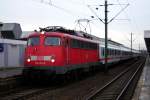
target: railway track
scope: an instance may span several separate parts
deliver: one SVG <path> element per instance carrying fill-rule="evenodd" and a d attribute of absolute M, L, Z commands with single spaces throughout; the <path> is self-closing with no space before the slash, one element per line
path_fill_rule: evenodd
<path fill-rule="evenodd" d="M 4 95 L 0 97 L 0 100 L 42 100 L 47 100 L 49 99 L 54 100 L 58 100 L 62 99 L 65 100 L 69 100 L 78 99 L 78 100 L 93 99 L 93 97 L 91 98 L 89 98 L 90 97 L 89 94 L 93 93 L 93 91 L 96 91 L 98 87 L 102 87 L 105 84 L 115 76 L 122 70 L 126 68 L 126 67 L 132 65 L 130 64 L 134 62 L 137 60 L 133 60 L 129 62 L 124 64 L 124 67 L 121 67 L 122 64 L 119 64 L 120 67 L 116 68 L 118 67 L 112 68 L 110 69 L 111 75 L 106 75 L 102 72 L 96 74 L 90 77 L 88 77 L 84 79 L 71 82 L 68 82 L 67 84 L 60 86 L 61 85 L 56 85 L 48 84 L 48 85 L 43 87 L 39 86 L 33 86 L 35 85 L 29 86 L 25 86 L 17 88 L 19 89 L 15 89 L 8 95 Z M 87 98 L 87 95 L 88 93 L 88 97 Z M 83 96 L 84 94 L 84 98 Z"/>
<path fill-rule="evenodd" d="M 21 88 L 23 89 L 19 92 L 14 93 L 9 95 L 10 96 L 6 96 L 0 99 L 3 100 L 26 100 L 32 97 L 36 97 L 34 99 L 36 100 L 36 98 L 39 94 L 44 93 L 48 91 L 52 91 L 51 90 L 55 88 L 53 87 L 47 87 L 43 88 L 45 87 L 38 88 L 40 87 L 36 88 L 30 88 L 32 87 L 28 88 L 30 87 L 26 88 L 28 87 L 24 88 Z"/>
<path fill-rule="evenodd" d="M 22 79 L 22 76 L 20 75 L 17 76 L 5 78 L 0 78 L 0 86 L 12 83 L 15 81 Z"/>
<path fill-rule="evenodd" d="M 143 60 L 135 63 L 124 71 L 120 73 L 120 74 L 110 81 L 105 85 L 102 87 L 98 89 L 90 95 L 86 97 L 86 100 L 125 100 L 123 99 L 128 100 L 131 98 L 131 94 L 127 94 L 127 92 L 126 92 L 129 86 L 131 86 L 131 83 L 134 81 L 132 80 L 136 81 L 139 79 L 137 78 L 135 79 L 137 80 L 134 80 L 135 77 L 140 77 L 139 76 L 143 67 L 143 64 L 145 64 L 141 62 L 143 62 Z M 128 99 L 124 96 L 127 95 L 125 96 L 130 95 L 130 97 L 128 97 Z"/>
<path fill-rule="evenodd" d="M 14 76 L 16 77 L 12 77 L 4 78 L 0 79 L 0 95 L 2 95 L 10 92 L 15 88 L 20 86 L 21 84 L 22 76 Z"/>
<path fill-rule="evenodd" d="M 42 82 L 38 81 L 40 80 L 36 80 L 32 81 L 32 79 L 30 83 L 28 82 L 24 82 L 29 84 L 26 84 L 22 83 L 18 85 L 15 87 L 7 87 L 11 89 L 6 90 L 5 88 L 5 90 L 0 92 L 0 100 L 27 100 L 31 98 L 34 98 L 34 100 L 37 100 L 37 97 L 41 94 L 48 93 L 46 92 L 51 91 L 64 86 L 64 84 L 58 84 L 57 82 L 51 83 L 50 82 L 52 81 Z"/>

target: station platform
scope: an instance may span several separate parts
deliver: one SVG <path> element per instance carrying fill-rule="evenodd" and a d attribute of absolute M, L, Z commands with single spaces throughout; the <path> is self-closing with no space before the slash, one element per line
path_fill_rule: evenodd
<path fill-rule="evenodd" d="M 148 56 L 146 60 L 146 61 L 142 74 L 140 78 L 137 86 L 134 94 L 132 100 L 150 100 L 150 57 Z"/>
<path fill-rule="evenodd" d="M 0 68 L 0 79 L 5 78 L 16 76 L 23 74 L 22 73 L 22 71 L 23 67 L 15 67 L 17 68 L 13 67 L 8 68 L 2 67 L 4 68 Z"/>

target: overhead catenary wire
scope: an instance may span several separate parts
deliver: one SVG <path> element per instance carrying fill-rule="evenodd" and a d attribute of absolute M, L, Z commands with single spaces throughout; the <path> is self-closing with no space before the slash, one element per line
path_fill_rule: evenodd
<path fill-rule="evenodd" d="M 73 13 L 72 11 L 67 9 L 60 6 L 55 5 L 52 1 L 52 0 L 47 1 L 43 0 L 40 0 L 39 3 L 48 5 L 57 9 L 59 9 L 59 10 L 72 16 L 78 16 L 78 15 Z M 31 0 L 34 1 L 35 3 L 35 0 Z M 38 2 L 37 0 L 36 2 Z"/>
<path fill-rule="evenodd" d="M 126 16 L 125 15 L 126 19 L 130 19 L 129 18 L 129 17 L 126 11 L 124 11 L 124 12 Z M 119 0 L 117 0 L 118 4 L 120 5 L 121 9 L 123 9 L 122 5 Z M 127 2 L 128 4 L 130 3 L 128 2 Z M 127 20 L 129 21 L 131 20 Z"/>
<path fill-rule="evenodd" d="M 43 3 L 51 6 L 62 11 L 63 12 L 68 14 L 74 17 L 77 16 L 79 18 L 81 18 L 81 15 L 79 15 L 75 14 L 72 10 L 71 12 L 71 9 L 66 9 L 65 7 L 61 7 L 61 5 L 59 5 L 59 6 L 54 3 L 53 4 L 53 0 L 40 0 L 41 3 Z M 104 21 L 104 19 L 102 19 L 99 17 L 98 16 L 95 11 L 92 9 L 91 8 L 92 7 L 90 7 L 86 4 L 84 0 L 83 5 L 84 6 L 88 6 L 88 7 L 88 9 L 89 7 L 92 12 L 93 10 L 94 12 L 98 18 L 97 19 L 102 21 L 103 23 Z M 79 2 L 71 0 L 72 1 L 66 0 L 67 1 L 73 4 L 73 3 L 76 4 L 74 3 L 78 4 L 78 2 L 81 6 L 82 4 L 82 2 Z M 117 0 L 119 4 L 117 5 L 120 5 L 122 9 L 123 9 L 121 5 L 123 5 L 118 1 L 120 0 Z M 116 19 L 119 20 L 127 20 L 125 19 Z M 119 16 L 120 11 L 118 14 Z M 114 19 L 113 17 L 112 20 Z M 34 1 L 35 1 L 36 0 L 34 0 Z M 114 5 L 115 5 L 115 4 L 114 3 Z M 116 16 L 117 16 L 117 15 L 116 14 Z M 94 19 L 93 18 L 93 20 L 94 20 Z M 96 20 L 96 19 L 95 18 L 95 20 Z M 38 1 L 39 1 L 39 0 L 38 0 Z"/>
<path fill-rule="evenodd" d="M 51 6 L 56 8 L 60 10 L 73 16 L 73 17 L 76 16 L 79 18 L 81 15 L 87 16 L 89 15 L 85 12 L 77 11 L 78 12 L 71 10 L 73 9 L 67 9 L 59 5 L 57 5 L 53 2 L 51 1 L 53 0 L 49 0 L 49 2 L 44 1 L 46 0 L 41 0 L 42 2 L 40 3 L 49 4 Z M 79 6 L 79 5 L 85 7 L 86 7 L 85 4 L 76 2 L 77 1 L 73 1 L 67 0 L 70 4 L 75 5 L 75 4 Z"/>
<path fill-rule="evenodd" d="M 92 12 L 92 14 L 93 12 L 95 16 L 103 23 L 105 23 L 96 13 L 90 6 L 91 5 L 87 5 L 87 6 Z"/>
<path fill-rule="evenodd" d="M 130 16 L 131 18 L 132 17 L 131 21 L 130 19 L 129 22 L 130 26 L 129 27 L 132 33 L 133 32 L 135 33 L 135 39 L 133 41 L 139 40 L 138 39 L 137 39 L 139 35 L 136 35 L 141 33 L 139 33 L 134 32 L 135 30 L 141 31 L 138 29 L 140 29 L 138 24 L 137 23 L 135 16 L 134 14 L 133 16 L 133 12 L 131 8 L 133 7 L 130 7 L 130 13 L 131 11 Z M 130 4 L 135 4 L 133 2 L 137 1 L 135 0 L 133 0 L 131 3 L 131 0 L 130 0 Z M 136 29 L 132 30 L 134 29 L 130 27 L 132 26 L 133 27 Z M 129 3 L 129 0 L 127 0 L 125 1 Z M 117 0 L 118 2 L 119 4 L 120 2 L 121 1 Z M 129 16 L 127 16 L 127 12 L 126 14 L 126 18 L 127 17 L 129 17 Z M 137 41 L 139 42 L 141 41 Z M 134 23 L 134 24 L 133 25 L 133 23 Z"/>
<path fill-rule="evenodd" d="M 128 3 L 127 5 L 118 12 L 108 23 L 112 22 L 119 14 L 120 16 L 120 13 L 126 9 L 129 5 Z"/>

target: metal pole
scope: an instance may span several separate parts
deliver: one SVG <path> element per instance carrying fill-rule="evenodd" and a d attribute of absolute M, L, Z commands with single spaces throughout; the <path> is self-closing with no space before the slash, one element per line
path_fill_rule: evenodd
<path fill-rule="evenodd" d="M 107 47 L 108 43 L 107 44 L 108 38 L 107 40 L 108 28 L 107 30 L 108 23 L 107 12 L 107 8 L 108 4 L 107 6 L 107 0 L 105 0 L 105 71 L 109 70 L 108 69 L 107 63 L 108 51 Z"/>

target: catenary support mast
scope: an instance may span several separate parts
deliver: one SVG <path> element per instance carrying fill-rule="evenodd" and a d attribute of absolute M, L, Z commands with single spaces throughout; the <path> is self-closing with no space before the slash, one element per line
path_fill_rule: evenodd
<path fill-rule="evenodd" d="M 105 0 L 105 70 L 106 72 L 108 68 L 107 64 L 108 52 L 108 41 L 107 37 L 108 33 L 108 23 L 107 10 L 108 5 L 107 4 L 107 0 Z"/>

